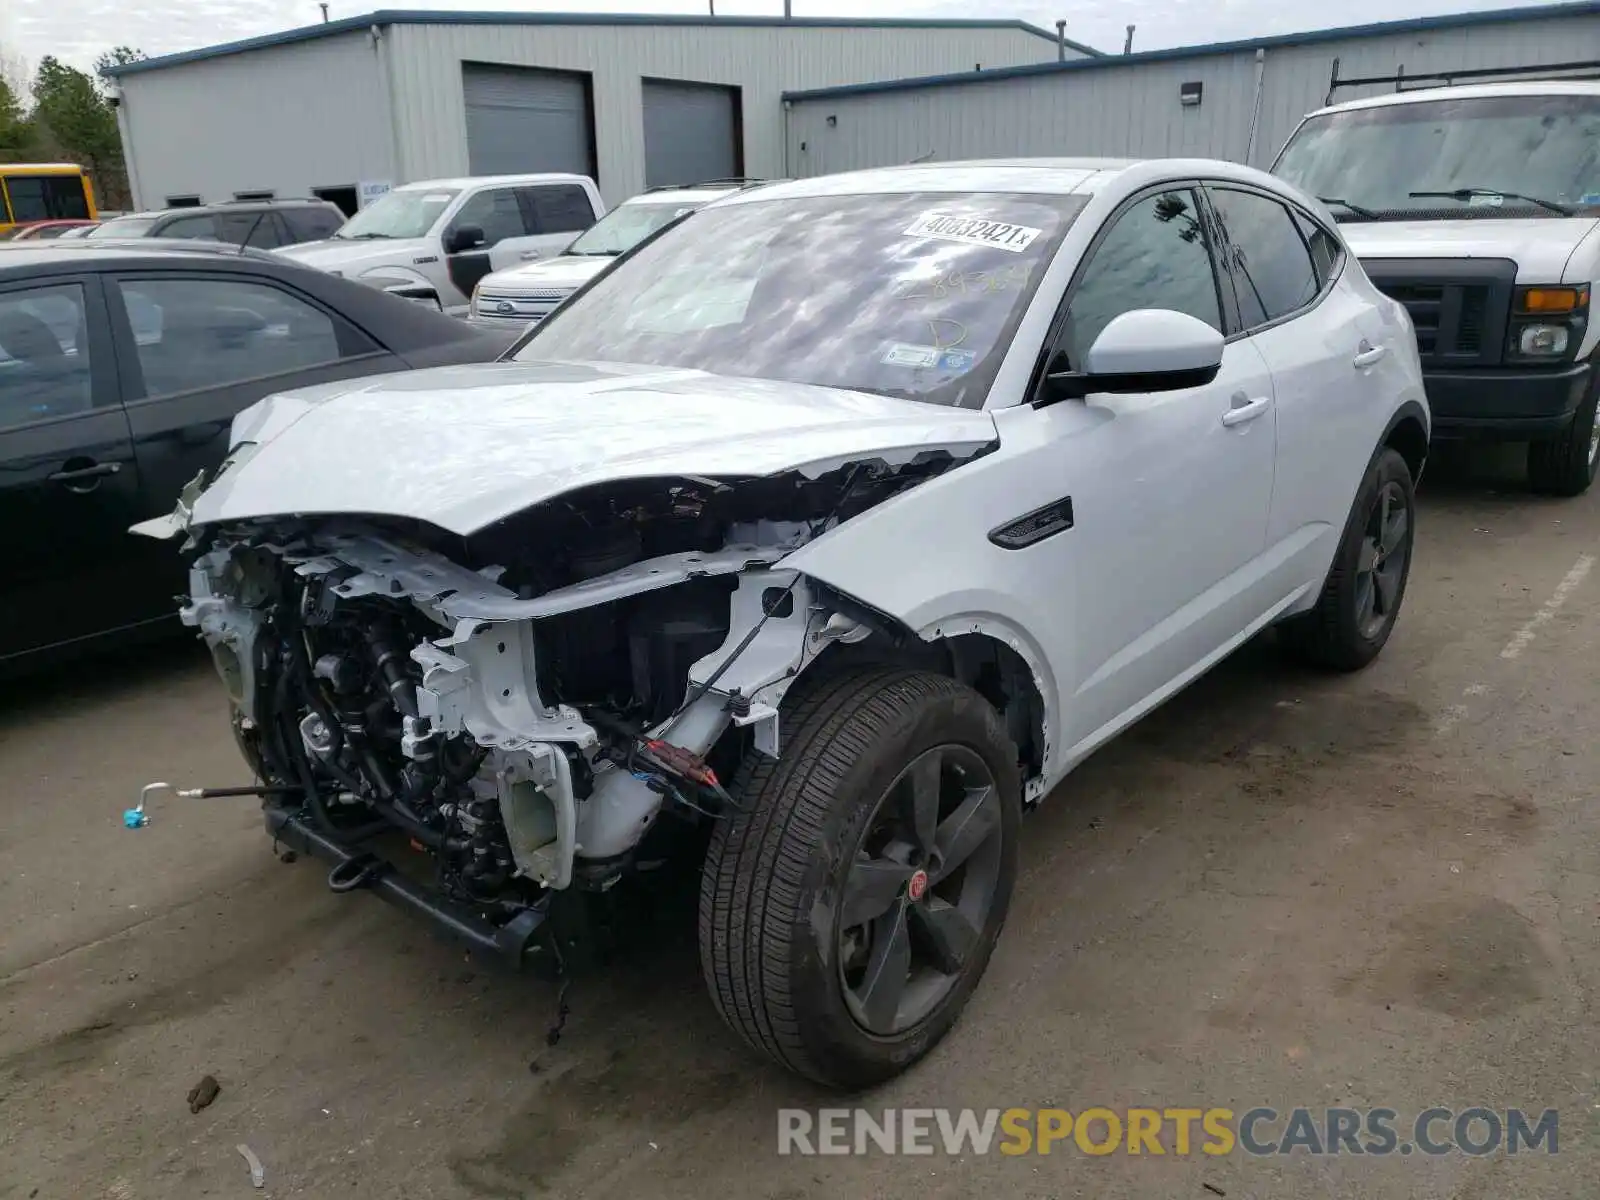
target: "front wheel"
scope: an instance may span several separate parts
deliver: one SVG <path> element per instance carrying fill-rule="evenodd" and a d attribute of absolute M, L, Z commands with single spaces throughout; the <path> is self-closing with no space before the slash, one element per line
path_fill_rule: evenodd
<path fill-rule="evenodd" d="M 727 1024 L 752 1046 L 801 1075 L 836 1088 L 857 1089 L 891 1079 L 931 1050 L 949 1031 L 982 975 L 1003 926 L 1015 877 L 1021 792 L 1017 753 L 993 707 L 976 692 L 941 675 L 898 669 L 873 669 L 840 674 L 803 690 L 784 714 L 782 758 L 751 757 L 732 791 L 740 807 L 715 828 L 703 873 L 699 925 L 703 972 L 716 1006 Z"/>
<path fill-rule="evenodd" d="M 1597 421 L 1597 407 L 1600 403 L 1600 381 L 1596 382 L 1562 433 L 1553 438 L 1530 443 L 1527 452 L 1527 467 L 1530 486 L 1537 491 L 1556 496 L 1575 497 L 1586 492 L 1594 480 L 1600 460 L 1600 425 Z"/>
<path fill-rule="evenodd" d="M 1289 647 L 1305 660 L 1330 669 L 1352 672 L 1369 664 L 1382 649 L 1394 627 L 1407 585 L 1414 538 L 1414 489 L 1410 470 L 1399 453 L 1385 446 L 1374 458 L 1360 487 L 1318 602 L 1312 610 L 1284 622 L 1279 631 Z"/>

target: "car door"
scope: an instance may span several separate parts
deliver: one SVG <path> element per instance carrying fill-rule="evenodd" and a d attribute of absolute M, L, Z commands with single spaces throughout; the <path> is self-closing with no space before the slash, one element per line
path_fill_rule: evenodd
<path fill-rule="evenodd" d="M 230 275 L 214 269 L 117 273 L 107 284 L 113 332 L 128 381 L 127 418 L 143 485 L 141 519 L 169 513 L 185 485 L 201 470 L 214 471 L 225 458 L 233 416 L 269 394 L 338 379 L 404 369 L 406 364 L 365 333 L 309 296 L 265 275 L 241 272 Z M 152 571 L 151 602 L 171 607 L 171 597 L 182 573 L 169 545 L 139 538 L 167 569 Z"/>
<path fill-rule="evenodd" d="M 1084 401 L 1060 401 L 1039 411 L 1046 437 L 1057 438 L 1063 475 L 1054 485 L 1071 496 L 1074 524 L 1071 535 L 1042 541 L 1041 580 L 1061 589 L 1058 608 L 1075 647 L 1070 691 L 1062 706 L 1070 745 L 1095 745 L 1152 707 L 1237 640 L 1260 614 L 1259 563 L 1265 540 L 1274 469 L 1274 417 L 1271 377 L 1251 341 L 1235 338 L 1225 343 L 1220 371 L 1211 384 L 1143 395 L 1091 395 Z M 1138 309 L 1172 309 L 1195 317 L 1225 333 L 1233 333 L 1230 297 L 1213 254 L 1215 231 L 1193 185 L 1166 185 L 1131 199 L 1104 227 L 1073 282 L 1048 346 L 1050 371 L 1077 371 L 1094 339 L 1116 316 Z"/>
<path fill-rule="evenodd" d="M 1206 192 L 1218 216 L 1225 261 L 1229 264 L 1243 333 L 1257 346 L 1273 376 L 1277 413 L 1278 467 L 1266 537 L 1279 563 L 1274 585 L 1283 597 L 1320 582 L 1366 461 L 1374 449 L 1372 408 L 1361 401 L 1388 350 L 1374 326 L 1377 314 L 1357 290 L 1340 284 L 1344 258 L 1340 241 L 1308 215 L 1271 193 L 1239 184 L 1212 182 Z"/>
<path fill-rule="evenodd" d="M 144 616 L 126 586 L 139 550 L 127 528 L 140 517 L 140 479 L 125 412 L 120 408 L 114 356 L 101 286 L 95 274 L 87 274 L 0 286 L 0 562 L 0 662 L 130 624 Z"/>
<path fill-rule="evenodd" d="M 525 251 L 536 257 L 531 240 L 536 229 L 531 212 L 523 205 L 516 187 L 505 185 L 484 187 L 466 199 L 448 224 L 443 236 L 450 282 L 459 295 L 445 298 L 445 311 L 464 308 L 479 280 L 491 273 L 520 263 Z M 470 228 L 481 231 L 483 240 L 455 249 L 459 232 Z"/>

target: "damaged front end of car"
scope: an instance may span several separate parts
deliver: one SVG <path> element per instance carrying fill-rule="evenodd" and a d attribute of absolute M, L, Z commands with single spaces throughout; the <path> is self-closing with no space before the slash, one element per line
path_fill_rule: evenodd
<path fill-rule="evenodd" d="M 240 744 L 266 790 L 266 825 L 277 843 L 332 863 L 330 888 L 367 890 L 422 915 L 470 946 L 513 964 L 566 970 L 574 953 L 569 916 L 627 876 L 651 870 L 739 803 L 733 778 L 748 755 L 780 753 L 780 705 L 787 690 L 828 648 L 863 641 L 882 627 L 872 611 L 783 564 L 788 555 L 837 524 L 939 474 L 964 458 L 941 450 L 752 478 L 681 477 L 612 481 L 560 496 L 464 537 L 418 521 L 376 517 L 263 517 L 188 527 L 195 559 L 182 619 L 204 637 L 229 694 Z"/>

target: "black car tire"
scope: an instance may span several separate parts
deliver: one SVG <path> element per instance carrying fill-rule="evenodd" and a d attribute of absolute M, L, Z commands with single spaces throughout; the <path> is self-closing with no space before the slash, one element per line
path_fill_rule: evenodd
<path fill-rule="evenodd" d="M 751 754 L 731 789 L 740 809 L 716 825 L 702 874 L 699 932 L 703 974 L 720 1015 L 749 1045 L 802 1076 L 831 1087 L 854 1090 L 888 1080 L 921 1059 L 949 1032 L 982 974 L 1004 923 L 1016 871 L 1021 784 L 1017 752 L 992 705 L 971 689 L 940 674 L 876 667 L 832 675 L 809 687 L 798 685 L 783 709 L 781 758 Z M 992 889 L 992 900 L 948 970 L 909 966 L 908 998 L 921 978 L 948 990 L 929 994 L 931 1008 L 907 1028 L 874 1034 L 850 1004 L 842 939 L 884 926 L 889 914 L 872 924 L 842 927 L 854 872 L 872 861 L 863 842 L 881 818 L 902 812 L 895 790 L 928 755 L 954 755 L 991 783 L 996 810 L 987 813 L 983 887 Z M 937 792 L 955 815 L 984 789 L 961 790 L 971 776 L 958 772 L 954 794 L 936 767 Z M 913 904 L 914 883 L 897 897 L 902 926 Z M 941 901 L 925 877 L 922 920 Z M 963 865 L 945 880 L 966 887 L 976 878 Z"/>
<path fill-rule="evenodd" d="M 1596 381 L 1562 433 L 1553 438 L 1530 442 L 1527 451 L 1527 467 L 1529 483 L 1533 490 L 1554 496 L 1575 497 L 1585 493 L 1593 482 L 1600 459 L 1600 442 L 1595 439 L 1597 408 L 1600 403 L 1600 376 Z"/>
<path fill-rule="evenodd" d="M 1278 628 L 1283 642 L 1297 657 L 1320 667 L 1345 672 L 1362 669 L 1377 657 L 1391 634 L 1402 603 L 1411 563 L 1415 521 L 1414 484 L 1406 461 L 1393 448 L 1383 447 L 1374 457 L 1359 488 L 1330 569 L 1317 602 L 1311 610 L 1283 622 Z M 1366 586 L 1377 587 L 1370 561 L 1374 548 L 1371 533 L 1375 520 L 1382 524 L 1379 506 L 1387 496 L 1393 512 L 1397 503 L 1404 522 L 1397 544 L 1383 551 L 1378 564 L 1391 566 L 1394 553 L 1403 554 L 1381 614 L 1369 613 L 1364 604 Z"/>

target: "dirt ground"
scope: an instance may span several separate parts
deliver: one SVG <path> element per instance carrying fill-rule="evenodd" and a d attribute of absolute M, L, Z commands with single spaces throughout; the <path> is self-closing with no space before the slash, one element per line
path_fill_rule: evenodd
<path fill-rule="evenodd" d="M 776 1110 L 840 1103 L 755 1060 L 726 1036 L 700 987 L 690 909 L 662 911 L 661 934 L 604 977 L 574 986 L 565 1037 L 546 1047 L 555 989 L 484 969 L 371 897 L 331 895 L 319 865 L 275 861 L 252 801 L 167 802 L 138 833 L 119 821 L 143 782 L 243 783 L 210 668 L 185 644 L 76 670 L 69 681 L 8 687 L 0 708 L 0 1196 L 7 1200 L 179 1200 L 246 1195 L 471 1200 L 625 1195 L 780 1200 L 832 1197 L 1366 1197 L 1477 1200 L 1594 1196 L 1599 1105 L 1594 997 L 1600 984 L 1600 710 L 1594 702 L 1600 586 L 1600 493 L 1570 503 L 1533 499 L 1477 462 L 1429 477 L 1407 605 L 1386 654 L 1366 673 L 1333 680 L 1286 668 L 1268 645 L 1253 646 L 1085 764 L 1025 825 L 1024 868 L 1009 924 L 988 975 L 956 1031 L 925 1064 L 861 1102 L 870 1107 L 1391 1107 L 1406 1117 L 1433 1105 L 1560 1110 L 1560 1152 L 1435 1157 L 1181 1156 L 779 1157 Z M 184 1095 L 205 1072 L 221 1082 L 216 1103 L 192 1115 Z M 265 1164 L 265 1190 L 252 1191 L 241 1142 Z"/>

